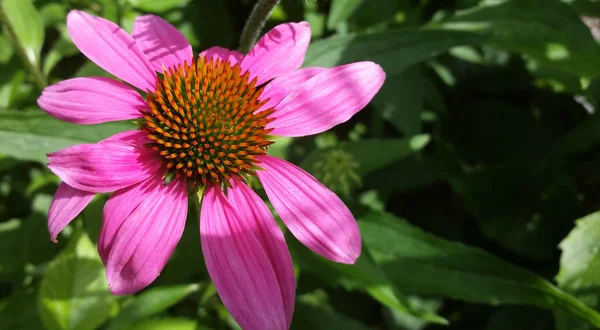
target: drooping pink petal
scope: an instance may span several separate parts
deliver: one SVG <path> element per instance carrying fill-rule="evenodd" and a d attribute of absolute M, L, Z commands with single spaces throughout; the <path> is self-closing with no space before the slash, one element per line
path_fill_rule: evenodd
<path fill-rule="evenodd" d="M 97 193 L 88 192 L 76 189 L 63 182 L 59 186 L 55 194 L 49 209 L 48 216 L 48 228 L 51 240 L 55 242 L 58 235 L 92 200 Z"/>
<path fill-rule="evenodd" d="M 207 268 L 210 276 L 225 306 L 241 327 L 246 330 L 281 329 L 287 329 L 286 313 L 277 276 L 265 251 L 254 233 L 245 228 L 240 224 L 247 219 L 240 218 L 218 187 L 210 185 L 206 190 L 201 210 L 200 225 L 201 245 Z"/>
<path fill-rule="evenodd" d="M 82 11 L 72 10 L 67 16 L 67 28 L 73 42 L 83 54 L 103 69 L 130 84 L 144 91 L 149 90 L 154 90 L 156 75 L 145 55 L 139 48 L 134 40 L 129 34 L 114 23 L 102 18 L 90 15 Z"/>
<path fill-rule="evenodd" d="M 266 205 L 256 193 L 244 183 L 237 179 L 231 180 L 232 188 L 228 190 L 227 198 L 231 205 L 242 220 L 239 224 L 254 234 L 260 244 L 265 252 L 275 273 L 281 292 L 281 297 L 286 315 L 288 326 L 291 324 L 295 301 L 295 281 L 293 263 L 283 235 L 272 214 Z"/>
<path fill-rule="evenodd" d="M 250 80 L 257 76 L 258 80 L 257 85 L 263 84 L 271 79 L 297 69 L 302 65 L 311 36 L 310 25 L 306 22 L 288 23 L 281 24 L 275 27 L 262 37 L 258 42 L 244 58 L 241 64 L 242 71 L 250 70 Z"/>
<path fill-rule="evenodd" d="M 232 66 L 239 63 L 244 59 L 244 55 L 234 50 L 230 50 L 219 46 L 214 46 L 203 51 L 198 55 L 203 57 L 208 60 L 215 59 L 228 60 Z"/>
<path fill-rule="evenodd" d="M 131 185 L 146 179 L 156 173 L 160 167 L 161 161 L 156 152 L 144 146 L 148 141 L 144 133 L 139 131 L 119 133 L 125 139 L 109 138 L 94 144 L 84 144 L 72 146 L 53 153 L 48 154 L 49 161 L 48 166 L 60 179 L 75 188 L 91 192 L 111 192 Z"/>
<path fill-rule="evenodd" d="M 297 91 L 302 89 L 303 84 L 309 79 L 318 74 L 327 70 L 324 68 L 313 67 L 311 68 L 305 68 L 293 71 L 289 73 L 280 76 L 274 79 L 266 85 L 261 95 L 261 100 L 269 99 L 265 105 L 263 105 L 261 109 L 267 109 L 275 107 L 287 96 Z M 275 113 L 273 116 L 276 117 Z"/>
<path fill-rule="evenodd" d="M 65 80 L 45 88 L 37 101 L 39 106 L 51 115 L 59 119 L 78 124 L 95 124 L 112 121 L 135 119 L 142 117 L 141 112 L 148 107 L 145 101 L 137 92 L 127 85 L 109 78 L 99 77 L 88 77 L 84 78 L 76 78 Z"/>
<path fill-rule="evenodd" d="M 257 174 L 271 202 L 283 221 L 295 237 L 313 251 L 333 261 L 350 264 L 355 262 L 361 252 L 361 239 L 358 226 L 352 214 L 340 198 L 305 171 L 284 160 L 269 156 L 259 156 L 258 159 L 264 171 L 258 171 Z"/>
<path fill-rule="evenodd" d="M 192 47 L 183 34 L 170 24 L 160 17 L 153 15 L 144 15 L 136 18 L 133 28 L 132 35 L 138 46 L 146 56 L 152 65 L 155 71 L 161 72 L 165 69 L 175 67 L 179 64 L 183 64 L 185 60 L 189 65 L 193 59 Z"/>
<path fill-rule="evenodd" d="M 307 80 L 295 89 L 276 106 L 276 119 L 267 126 L 274 128 L 271 134 L 283 136 L 294 137 L 310 135 L 320 133 L 348 120 L 356 113 L 366 106 L 382 86 L 385 79 L 385 74 L 379 65 L 372 62 L 358 62 L 329 69 L 318 74 Z"/>
<path fill-rule="evenodd" d="M 103 216 L 103 222 L 98 245 L 99 252 L 106 265 L 107 276 L 110 290 L 113 294 L 122 295 L 134 293 L 144 288 L 156 279 L 168 261 L 181 237 L 184 229 L 188 206 L 186 184 L 183 178 L 176 179 L 165 186 L 161 177 L 157 175 L 135 185 L 115 192 L 106 203 Z"/>

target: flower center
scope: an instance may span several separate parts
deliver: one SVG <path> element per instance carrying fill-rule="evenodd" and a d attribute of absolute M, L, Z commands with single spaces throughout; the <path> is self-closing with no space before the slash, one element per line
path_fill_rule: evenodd
<path fill-rule="evenodd" d="M 268 117 L 275 109 L 259 110 L 268 100 L 259 100 L 263 88 L 256 88 L 256 78 L 249 82 L 249 72 L 242 73 L 238 64 L 231 66 L 228 61 L 210 60 L 199 57 L 195 63 L 184 63 L 164 71 L 157 79 L 156 90 L 147 94 L 147 102 L 151 111 L 144 113 L 144 120 L 140 122 L 140 129 L 148 134 L 148 138 L 152 140 L 150 147 L 158 152 L 165 162 L 168 174 L 186 175 L 189 188 L 196 188 L 209 182 L 228 184 L 228 178 L 233 176 L 254 175 L 258 167 L 256 157 L 266 154 L 266 147 L 273 143 L 267 134 L 272 130 L 264 127 L 274 119 Z"/>

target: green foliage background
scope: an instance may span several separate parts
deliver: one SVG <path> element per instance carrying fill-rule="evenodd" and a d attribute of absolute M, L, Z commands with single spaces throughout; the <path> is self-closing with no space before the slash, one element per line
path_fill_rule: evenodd
<path fill-rule="evenodd" d="M 362 60 L 377 61 L 387 72 L 387 83 L 369 106 L 347 123 L 314 137 L 279 140 L 268 152 L 301 165 L 344 198 L 358 220 L 364 239 L 363 256 L 352 266 L 331 263 L 309 251 L 287 233 L 298 278 L 297 303 L 292 329 L 395 329 L 574 330 L 600 328 L 600 211 L 600 166 L 600 79 L 600 47 L 594 37 L 600 38 L 600 0 L 283 0 L 273 13 L 267 28 L 282 22 L 308 20 L 314 33 L 304 66 L 332 66 Z M 107 75 L 79 53 L 66 34 L 65 17 L 69 9 L 83 9 L 116 22 L 130 32 L 135 16 L 151 12 L 168 20 L 184 33 L 198 52 L 213 45 L 234 48 L 254 1 L 246 0 L 2 0 L 3 28 L 0 37 L 0 329 L 88 330 L 238 329 L 221 303 L 209 279 L 201 255 L 198 233 L 198 209 L 191 209 L 183 239 L 157 282 L 135 296 L 115 297 L 108 292 L 104 269 L 95 249 L 105 196 L 100 196 L 60 235 L 58 245 L 50 242 L 46 228 L 47 210 L 59 180 L 45 168 L 45 154 L 73 144 L 94 142 L 133 125 L 126 122 L 81 127 L 53 119 L 38 108 L 35 101 L 44 86 L 70 77 Z M 11 38 L 7 25 L 16 33 Z"/>

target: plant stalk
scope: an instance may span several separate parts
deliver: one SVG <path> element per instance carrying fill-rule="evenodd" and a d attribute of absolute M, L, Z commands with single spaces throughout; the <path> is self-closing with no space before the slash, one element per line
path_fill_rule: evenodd
<path fill-rule="evenodd" d="M 19 39 L 14 29 L 5 12 L 3 5 L 0 2 L 0 22 L 5 28 L 7 32 L 15 47 L 17 53 L 23 63 L 29 72 L 33 75 L 36 84 L 42 91 L 47 85 L 47 80 L 45 76 L 42 72 L 37 64 L 30 61 L 25 51 L 19 41 Z"/>
<path fill-rule="evenodd" d="M 238 49 L 242 54 L 247 54 L 257 41 L 264 26 L 275 6 L 279 4 L 280 0 L 258 0 L 251 12 L 249 17 L 245 24 L 240 40 L 240 45 Z"/>

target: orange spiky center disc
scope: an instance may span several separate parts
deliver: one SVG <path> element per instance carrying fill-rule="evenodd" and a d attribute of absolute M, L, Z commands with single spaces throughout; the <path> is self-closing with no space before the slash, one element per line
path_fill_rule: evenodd
<path fill-rule="evenodd" d="M 187 178 L 188 186 L 196 188 L 209 182 L 229 184 L 227 178 L 249 174 L 254 175 L 257 168 L 257 156 L 265 155 L 267 146 L 274 143 L 268 139 L 270 130 L 265 126 L 274 119 L 269 117 L 275 109 L 268 109 L 257 112 L 268 100 L 259 100 L 263 89 L 256 87 L 257 78 L 249 82 L 249 72 L 242 73 L 238 64 L 231 66 L 228 61 L 210 60 L 200 57 L 192 64 L 184 63 L 164 71 L 157 80 L 155 91 L 147 94 L 147 101 L 150 111 L 144 114 L 144 120 L 140 122 L 140 129 L 148 134 L 148 138 L 152 140 L 150 147 L 158 152 L 166 164 L 167 174 L 183 175 Z"/>

